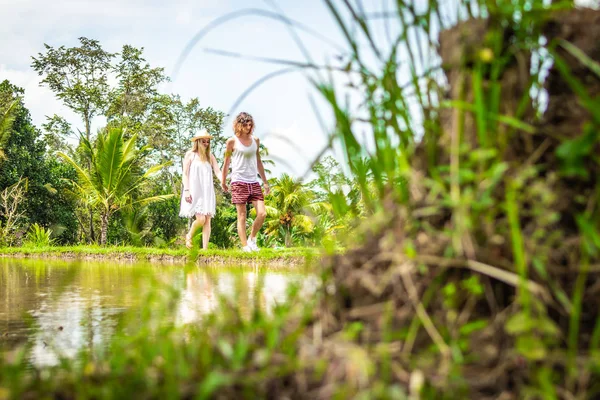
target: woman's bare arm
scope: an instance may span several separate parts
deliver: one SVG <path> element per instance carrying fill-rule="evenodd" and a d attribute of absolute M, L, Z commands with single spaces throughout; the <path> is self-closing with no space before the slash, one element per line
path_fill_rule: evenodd
<path fill-rule="evenodd" d="M 212 153 L 211 156 L 211 165 L 213 169 L 215 175 L 221 182 L 222 178 L 222 173 L 219 167 L 216 159 L 214 155 Z"/>

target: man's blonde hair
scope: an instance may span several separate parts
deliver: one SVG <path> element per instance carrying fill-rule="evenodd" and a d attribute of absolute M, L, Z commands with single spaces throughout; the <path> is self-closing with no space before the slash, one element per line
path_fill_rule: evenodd
<path fill-rule="evenodd" d="M 233 129 L 236 136 L 239 137 L 243 132 L 243 128 L 246 123 L 251 123 L 252 125 L 251 133 L 252 133 L 255 127 L 254 121 L 252 116 L 249 113 L 245 112 L 240 112 L 236 117 L 233 124 Z"/>

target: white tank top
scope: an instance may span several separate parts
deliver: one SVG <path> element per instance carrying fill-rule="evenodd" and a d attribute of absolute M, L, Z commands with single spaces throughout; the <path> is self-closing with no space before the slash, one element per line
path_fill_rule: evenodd
<path fill-rule="evenodd" d="M 240 141 L 238 137 L 235 137 L 235 142 L 232 157 L 232 173 L 231 182 L 253 183 L 258 182 L 258 178 L 257 159 L 256 157 L 257 147 L 256 141 L 253 137 L 250 146 L 246 146 Z"/>

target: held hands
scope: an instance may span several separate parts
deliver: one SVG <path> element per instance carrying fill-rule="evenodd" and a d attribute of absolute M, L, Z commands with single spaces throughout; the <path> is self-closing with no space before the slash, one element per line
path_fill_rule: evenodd
<path fill-rule="evenodd" d="M 190 193 L 189 194 L 189 190 L 186 189 L 184 192 L 185 193 L 185 197 L 184 198 L 187 203 L 191 203 L 192 201 L 192 197 Z"/>
<path fill-rule="evenodd" d="M 226 193 L 229 192 L 229 189 L 226 182 L 224 181 L 221 182 L 221 186 L 222 190 Z"/>
<path fill-rule="evenodd" d="M 270 187 L 268 183 L 264 183 L 263 185 L 264 189 L 266 195 L 270 194 Z"/>

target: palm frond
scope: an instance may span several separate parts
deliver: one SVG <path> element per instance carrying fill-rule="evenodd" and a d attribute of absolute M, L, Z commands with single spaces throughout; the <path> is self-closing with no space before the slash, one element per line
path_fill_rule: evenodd
<path fill-rule="evenodd" d="M 268 219 L 270 217 L 278 217 L 280 213 L 280 211 L 275 207 L 267 205 L 265 205 L 265 209 L 267 214 Z"/>
<path fill-rule="evenodd" d="M 68 155 L 62 152 L 58 152 L 57 155 L 62 158 L 73 167 L 76 171 L 79 178 L 83 185 L 76 185 L 82 188 L 82 190 L 91 189 L 95 187 L 95 186 L 88 171 L 85 170 Z"/>
<path fill-rule="evenodd" d="M 294 217 L 292 221 L 292 227 L 296 227 L 301 229 L 303 233 L 308 233 L 312 231 L 315 225 L 313 220 L 309 217 L 308 216 L 299 214 Z"/>
<path fill-rule="evenodd" d="M 168 194 L 166 195 L 161 195 L 153 196 L 137 200 L 131 203 L 133 205 L 145 206 L 156 202 L 165 201 L 176 196 L 173 194 Z"/>
<path fill-rule="evenodd" d="M 117 184 L 120 167 L 122 166 L 123 154 L 123 148 L 122 131 L 119 129 L 111 129 L 106 137 L 104 136 L 100 136 L 98 150 L 98 171 L 101 177 L 103 186 L 107 191 L 108 193 L 112 193 L 114 188 Z"/>

